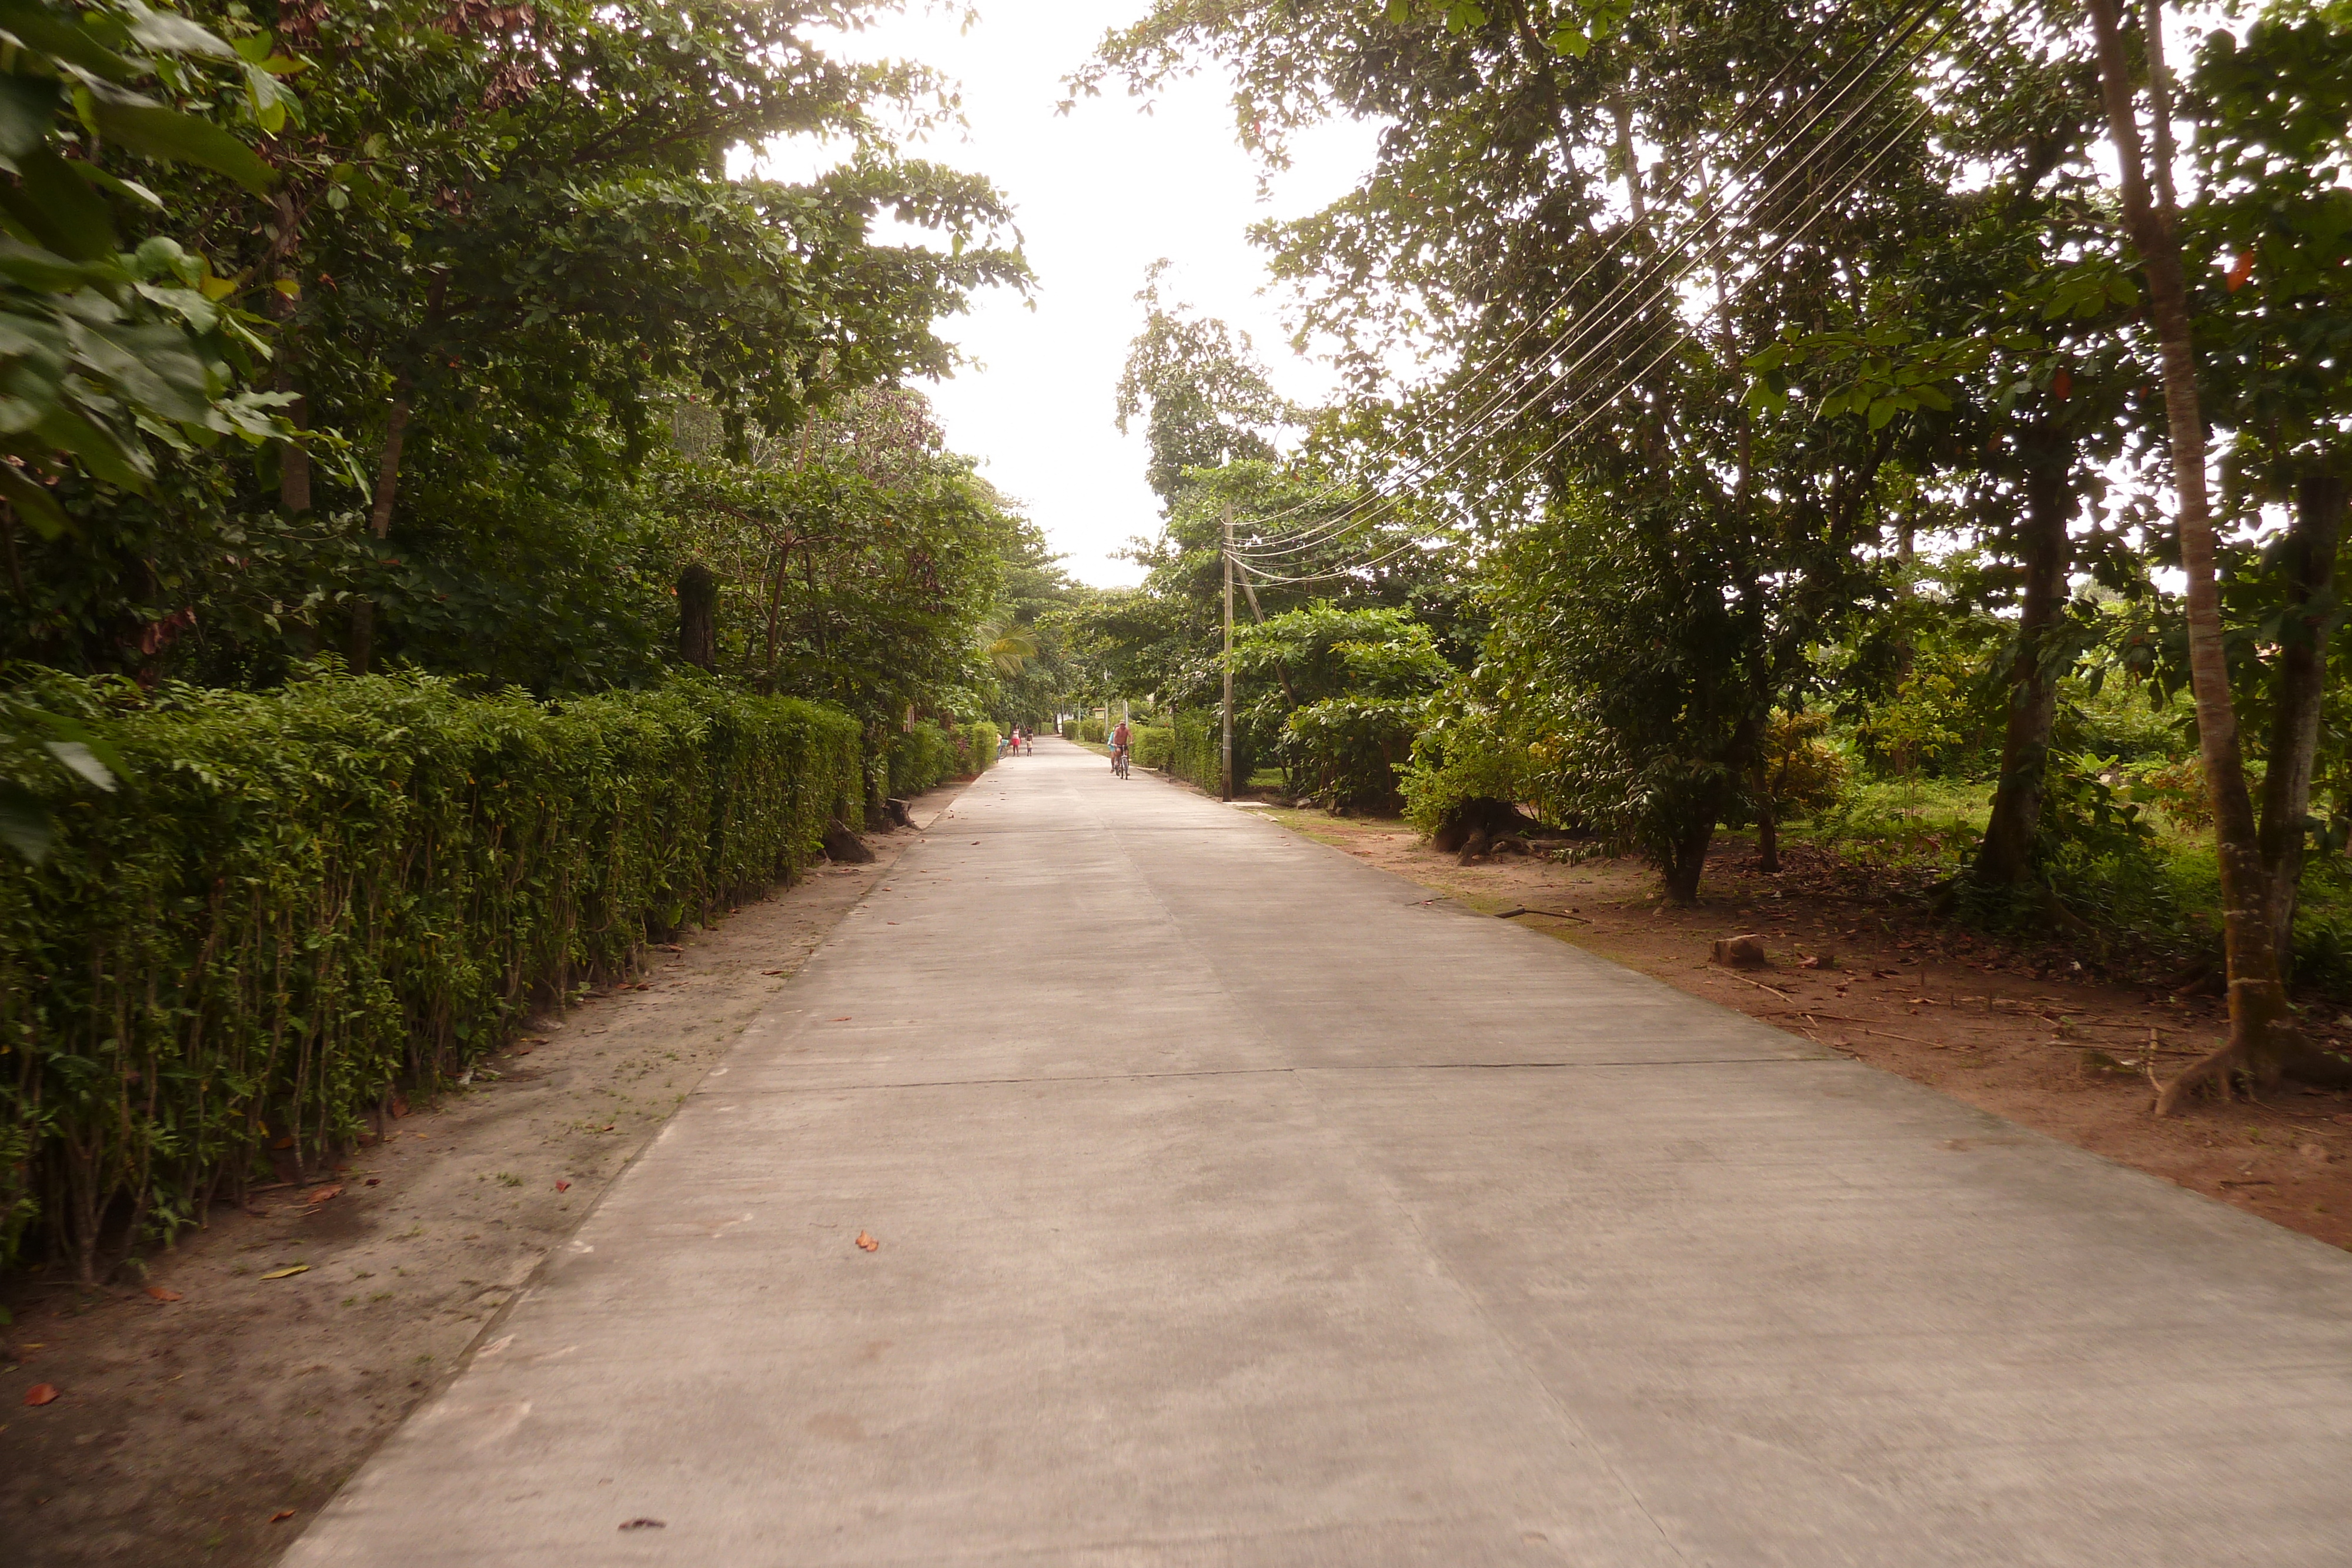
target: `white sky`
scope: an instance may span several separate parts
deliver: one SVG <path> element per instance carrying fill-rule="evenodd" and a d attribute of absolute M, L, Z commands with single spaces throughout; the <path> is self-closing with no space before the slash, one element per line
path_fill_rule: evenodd
<path fill-rule="evenodd" d="M 1333 385 L 1323 367 L 1291 355 L 1260 258 L 1244 231 L 1261 217 L 1310 213 L 1351 187 L 1371 162 L 1373 130 L 1349 123 L 1299 140 L 1294 167 L 1260 203 L 1255 163 L 1235 144 L 1222 78 L 1195 77 L 1155 99 L 1151 113 L 1115 88 L 1058 117 L 1062 78 L 1082 64 L 1107 29 L 1141 15 L 1145 0 L 980 0 L 980 18 L 965 31 L 961 9 L 898 15 L 833 46 L 839 57 L 916 58 L 961 81 L 969 133 L 920 144 L 910 152 L 989 175 L 1011 197 L 1037 280 L 1034 314 L 1012 291 L 996 291 L 943 329 L 978 363 L 929 391 L 954 448 L 982 459 L 985 476 L 1029 511 L 1079 580 L 1106 586 L 1138 581 L 1140 569 L 1110 557 L 1131 537 L 1158 531 L 1158 501 L 1144 484 L 1145 451 L 1139 433 L 1122 438 L 1113 425 L 1113 391 L 1143 308 L 1133 298 L 1151 261 L 1165 256 L 1175 264 L 1161 291 L 1248 332 L 1286 396 L 1321 402 Z M 805 166 L 814 148 L 780 149 L 775 172 Z"/>

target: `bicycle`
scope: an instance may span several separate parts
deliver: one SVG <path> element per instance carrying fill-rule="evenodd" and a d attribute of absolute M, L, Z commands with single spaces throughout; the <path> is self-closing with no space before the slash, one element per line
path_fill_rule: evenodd
<path fill-rule="evenodd" d="M 1112 757 L 1112 770 L 1115 776 L 1122 779 L 1129 778 L 1129 747 L 1118 747 L 1114 749 Z"/>

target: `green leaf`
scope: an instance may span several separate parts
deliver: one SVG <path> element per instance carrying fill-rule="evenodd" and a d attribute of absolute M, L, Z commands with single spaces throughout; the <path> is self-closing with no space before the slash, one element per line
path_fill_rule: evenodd
<path fill-rule="evenodd" d="M 45 247 L 73 261 L 93 261 L 114 254 L 119 246 L 105 202 L 56 153 L 43 149 L 20 161 L 20 184 L 0 187 L 0 205 Z"/>
<path fill-rule="evenodd" d="M 93 787 L 111 793 L 118 787 L 115 776 L 96 755 L 89 745 L 82 741 L 52 741 L 44 743 L 46 749 L 61 764 Z"/>
<path fill-rule="evenodd" d="M 46 538 L 54 539 L 70 529 L 70 522 L 46 487 L 26 477 L 22 470 L 0 462 L 0 497 L 13 505 L 21 517 Z"/>
<path fill-rule="evenodd" d="M 123 97 L 97 97 L 92 103 L 92 115 L 102 134 L 128 149 L 164 161 L 191 162 L 229 176 L 256 194 L 268 194 L 278 176 L 245 144 L 210 122 L 142 100 L 127 102 Z"/>
<path fill-rule="evenodd" d="M 115 0 L 127 18 L 131 37 L 145 47 L 162 53 L 199 56 L 226 60 L 238 59 L 239 52 L 215 35 L 187 17 L 171 12 L 152 10 L 137 0 Z"/>
<path fill-rule="evenodd" d="M 0 841 L 5 841 L 21 858 L 36 867 L 43 863 L 54 844 L 56 836 L 53 821 L 40 800 L 26 788 L 11 780 L 0 779 Z"/>
<path fill-rule="evenodd" d="M 1871 402 L 1867 412 L 1868 428 L 1874 431 L 1883 428 L 1901 409 L 1896 400 L 1891 397 L 1881 397 Z"/>
<path fill-rule="evenodd" d="M 71 454 L 97 478 L 125 489 L 144 494 L 152 476 L 152 464 L 142 447 L 128 442 L 69 407 L 61 404 L 51 410 L 34 428 L 34 433 L 59 450 Z"/>
<path fill-rule="evenodd" d="M 145 205 L 157 211 L 164 211 L 164 203 L 157 193 L 143 184 L 116 176 L 89 162 L 78 160 L 69 162 L 68 166 L 83 181 L 103 190 Z"/>
<path fill-rule="evenodd" d="M 58 17 L 26 0 L 0 0 L 0 30 L 12 35 L 32 53 L 75 65 L 108 81 L 127 82 L 140 75 L 139 67 L 99 40 L 87 27 Z"/>
<path fill-rule="evenodd" d="M 13 172 L 19 161 L 42 149 L 55 131 L 57 115 L 63 101 L 55 80 L 16 75 L 0 76 L 0 157 Z"/>

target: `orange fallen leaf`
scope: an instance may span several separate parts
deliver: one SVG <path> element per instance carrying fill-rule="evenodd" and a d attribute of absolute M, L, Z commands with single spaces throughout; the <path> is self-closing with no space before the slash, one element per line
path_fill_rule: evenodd
<path fill-rule="evenodd" d="M 410 1107 L 404 1098 L 394 1097 L 391 1105 L 392 1114 L 396 1118 L 406 1117 L 410 1113 Z"/>
<path fill-rule="evenodd" d="M 572 1183 L 565 1180 L 558 1180 L 555 1184 L 556 1190 L 560 1192 L 567 1191 Z"/>
<path fill-rule="evenodd" d="M 830 1021 L 851 1021 L 851 1017 L 849 1014 L 831 1019 Z"/>
<path fill-rule="evenodd" d="M 178 1301 L 184 1299 L 182 1293 L 159 1286 L 151 1285 L 145 1288 L 145 1293 L 157 1301 L 166 1302 Z"/>
<path fill-rule="evenodd" d="M 60 1391 L 53 1385 L 45 1383 L 36 1385 L 27 1390 L 23 1402 L 28 1406 L 45 1406 L 57 1400 L 60 1396 Z"/>
<path fill-rule="evenodd" d="M 325 1203 L 339 1196 L 345 1189 L 340 1185 L 331 1185 L 314 1190 L 306 1201 L 314 1206 Z"/>
<path fill-rule="evenodd" d="M 296 1511 L 289 1509 L 278 1511 L 271 1516 L 269 1522 L 274 1523 L 282 1522 L 294 1517 Z"/>
<path fill-rule="evenodd" d="M 860 1249 L 869 1252 L 878 1250 L 879 1241 L 862 1229 L 856 1239 L 856 1244 Z"/>
<path fill-rule="evenodd" d="M 615 1124 L 608 1124 L 598 1130 L 601 1132 L 610 1132 L 614 1130 Z"/>

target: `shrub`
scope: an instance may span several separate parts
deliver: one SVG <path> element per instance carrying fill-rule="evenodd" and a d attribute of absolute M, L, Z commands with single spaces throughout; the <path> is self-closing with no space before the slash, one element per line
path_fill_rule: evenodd
<path fill-rule="evenodd" d="M 1394 810 L 1399 800 L 1399 769 L 1409 760 L 1414 738 L 1428 704 L 1420 698 L 1335 697 L 1304 706 L 1289 716 L 1278 744 L 1286 772 L 1297 787 L 1328 809 Z"/>
<path fill-rule="evenodd" d="M 974 776 L 992 766 L 997 759 L 1001 734 L 992 723 L 982 719 L 961 727 L 959 737 L 965 761 L 965 772 Z"/>
<path fill-rule="evenodd" d="M 1507 817 L 1534 794 L 1534 761 L 1526 744 L 1505 735 L 1494 709 L 1484 706 L 1466 706 L 1426 724 L 1413 742 L 1410 763 L 1399 778 L 1407 819 L 1423 833 L 1438 838 L 1467 821 L 1492 821 Z"/>
<path fill-rule="evenodd" d="M 1105 744 L 1107 732 L 1104 720 L 1088 717 L 1078 722 L 1078 739 L 1090 744 Z"/>
<path fill-rule="evenodd" d="M 1163 726 L 1138 726 L 1132 731 L 1132 760 L 1134 765 L 1168 770 L 1171 766 L 1175 753 L 1176 731 L 1172 725 Z"/>
<path fill-rule="evenodd" d="M 891 737 L 886 757 L 890 791 L 908 797 L 929 789 L 964 770 L 961 747 L 950 732 L 935 723 L 922 721 Z"/>
<path fill-rule="evenodd" d="M 59 807 L 59 836 L 41 865 L 0 859 L 0 1263 L 16 1254 L 30 1222 L 91 1271 L 102 1227 L 120 1218 L 130 1243 L 199 1218 L 217 1191 L 238 1192 L 271 1155 L 297 1166 L 350 1143 L 399 1081 L 425 1085 L 489 1051 L 545 994 L 625 967 L 644 943 L 809 862 L 830 820 L 859 810 L 863 784 L 859 730 L 845 715 L 793 699 L 755 697 L 696 678 L 656 690 L 541 704 L 518 695 L 467 696 L 442 679 L 390 675 L 306 679 L 268 694 L 171 688 L 152 698 L 125 683 L 49 676 L 22 695 L 88 724 L 126 763 L 121 788 Z"/>
<path fill-rule="evenodd" d="M 1065 719 L 1058 722 L 1057 732 L 1062 738 L 1074 741 L 1079 738 L 1080 726 L 1079 721 L 1073 719 Z"/>

